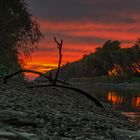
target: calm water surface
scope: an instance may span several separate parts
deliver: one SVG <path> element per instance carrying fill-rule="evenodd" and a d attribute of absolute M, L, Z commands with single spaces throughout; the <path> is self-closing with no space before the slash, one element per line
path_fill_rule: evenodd
<path fill-rule="evenodd" d="M 140 91 L 130 90 L 132 91 L 128 90 L 105 90 L 99 91 L 99 90 L 95 92 L 94 93 L 94 94 L 98 99 L 106 102 L 110 104 L 111 104 L 113 110 L 121 111 L 122 113 L 123 114 L 128 117 L 130 121 L 134 122 L 140 125 Z"/>

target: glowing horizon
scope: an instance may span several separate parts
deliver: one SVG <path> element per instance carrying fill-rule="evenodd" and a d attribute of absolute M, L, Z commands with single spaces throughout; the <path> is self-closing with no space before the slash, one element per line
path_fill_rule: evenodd
<path fill-rule="evenodd" d="M 58 51 L 55 43 L 53 39 L 54 36 L 56 36 L 58 40 L 63 39 L 64 43 L 63 48 L 63 59 L 62 64 L 75 61 L 81 58 L 84 54 L 88 54 L 92 52 L 94 52 L 95 48 L 100 47 L 101 47 L 103 43 L 107 40 L 118 40 L 122 41 L 122 45 L 123 47 L 127 47 L 134 43 L 138 35 L 138 33 L 133 31 L 130 31 L 130 29 L 137 29 L 137 26 L 134 24 L 125 24 L 125 26 L 122 32 L 116 31 L 116 30 L 120 29 L 122 25 L 124 26 L 124 24 L 110 24 L 109 25 L 101 23 L 99 24 L 94 22 L 94 23 L 90 21 L 83 21 L 85 25 L 81 26 L 79 22 L 73 21 L 75 22 L 53 22 L 40 19 L 39 24 L 40 22 L 41 31 L 44 33 L 45 37 L 38 45 L 38 47 L 37 51 L 32 54 L 32 60 L 31 62 L 27 62 L 27 66 L 24 67 L 26 68 L 33 69 L 38 71 L 43 72 L 53 69 L 57 67 L 58 57 Z"/>
<path fill-rule="evenodd" d="M 58 40 L 63 39 L 64 43 L 63 48 L 63 57 L 62 64 L 75 61 L 81 58 L 84 54 L 88 54 L 94 52 L 95 48 L 102 46 L 105 41 L 110 40 L 118 40 L 122 43 L 122 47 L 128 47 L 135 43 L 136 39 L 140 36 L 140 27 L 139 25 L 140 21 L 139 10 L 139 6 L 140 2 L 136 0 L 128 2 L 131 4 L 131 11 L 129 5 L 126 5 L 126 0 L 122 1 L 118 0 L 118 1 L 104 0 L 96 1 L 87 0 L 87 1 L 76 0 L 67 1 L 67 2 L 63 0 L 59 1 L 47 0 L 46 1 L 42 0 L 38 1 L 26 0 L 29 5 L 30 10 L 34 17 L 36 17 L 40 25 L 40 30 L 45 34 L 45 39 L 41 41 L 38 45 L 38 50 L 32 54 L 32 61 L 27 63 L 26 69 L 28 68 L 45 72 L 44 65 L 47 66 L 46 71 L 47 71 L 53 68 L 56 68 L 58 60 L 58 51 L 55 43 L 53 39 L 55 35 Z M 115 4 L 115 8 L 111 6 Z"/>

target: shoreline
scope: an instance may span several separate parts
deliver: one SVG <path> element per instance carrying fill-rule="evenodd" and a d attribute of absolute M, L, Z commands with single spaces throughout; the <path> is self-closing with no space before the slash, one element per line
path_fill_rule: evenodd
<path fill-rule="evenodd" d="M 35 135 L 39 138 L 40 136 L 55 140 L 74 140 L 72 139 L 81 140 L 91 139 L 104 140 L 115 140 L 116 138 L 131 134 L 127 132 L 131 131 L 136 137 L 137 132 L 140 128 L 140 126 L 130 122 L 127 118 L 119 113 L 120 112 L 110 110 L 105 102 L 106 111 L 102 110 L 93 103 L 83 96 L 71 91 L 58 88 L 44 88 L 28 89 L 27 86 L 30 83 L 20 83 L 17 81 L 10 81 L 7 85 L 0 83 L 1 88 L 0 91 L 0 107 L 1 109 L 0 114 L 1 126 L 6 125 L 4 126 L 10 127 L 14 130 L 18 132 L 25 132 L 29 134 L 31 133 Z M 121 132 L 125 131 L 123 136 L 121 136 Z M 3 127 L 1 127 L 1 131 L 5 131 Z"/>
<path fill-rule="evenodd" d="M 97 81 L 97 82 L 95 81 L 91 78 L 74 78 L 76 79 L 71 79 L 70 82 L 72 85 L 91 85 L 96 87 L 107 88 L 122 89 L 126 89 L 130 90 L 128 89 L 132 90 L 130 89 L 135 90 L 140 90 L 140 82 L 135 82 L 134 80 L 134 82 L 130 80 L 129 82 L 129 80 L 124 82 L 110 82 L 112 81 L 105 82 L 101 81 L 103 82 Z"/>

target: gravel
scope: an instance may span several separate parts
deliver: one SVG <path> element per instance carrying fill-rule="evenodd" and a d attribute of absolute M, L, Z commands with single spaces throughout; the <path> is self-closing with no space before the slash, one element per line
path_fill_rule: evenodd
<path fill-rule="evenodd" d="M 128 121 L 126 117 L 122 115 L 118 112 L 111 111 L 106 103 L 103 103 L 106 109 L 104 110 L 98 107 L 92 102 L 82 95 L 76 92 L 65 89 L 55 88 L 39 88 L 29 89 L 28 86 L 33 84 L 19 81 L 11 81 L 6 84 L 0 83 L 0 122 L 1 130 L 5 130 L 6 127 L 14 130 L 18 132 L 23 132 L 32 133 L 37 135 L 39 139 L 51 140 L 94 140 L 92 139 L 99 140 L 117 140 L 118 133 L 113 132 L 119 129 L 128 130 L 133 132 L 139 130 L 139 126 Z"/>

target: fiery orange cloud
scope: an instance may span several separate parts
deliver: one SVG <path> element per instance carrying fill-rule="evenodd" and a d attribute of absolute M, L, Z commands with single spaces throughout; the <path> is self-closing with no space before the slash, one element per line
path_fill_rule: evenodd
<path fill-rule="evenodd" d="M 126 23 L 102 23 L 90 21 L 70 21 L 62 22 L 48 21 L 43 19 L 39 19 L 40 26 L 42 31 L 45 35 L 45 39 L 40 42 L 38 46 L 38 50 L 32 54 L 32 61 L 27 63 L 28 64 L 24 67 L 27 68 L 37 70 L 43 72 L 45 72 L 49 70 L 57 67 L 58 57 L 58 51 L 55 42 L 53 41 L 53 37 L 56 36 L 58 40 L 62 38 L 64 40 L 63 51 L 63 60 L 62 64 L 80 59 L 83 55 L 92 52 L 98 47 L 102 46 L 102 45 L 105 41 L 110 39 L 115 40 L 120 40 L 124 42 L 126 44 L 122 44 L 127 47 L 136 40 L 137 37 L 139 37 L 139 33 L 140 29 L 139 24 L 135 23 L 130 24 Z M 31 77 L 36 77 L 34 76 L 28 76 Z"/>

